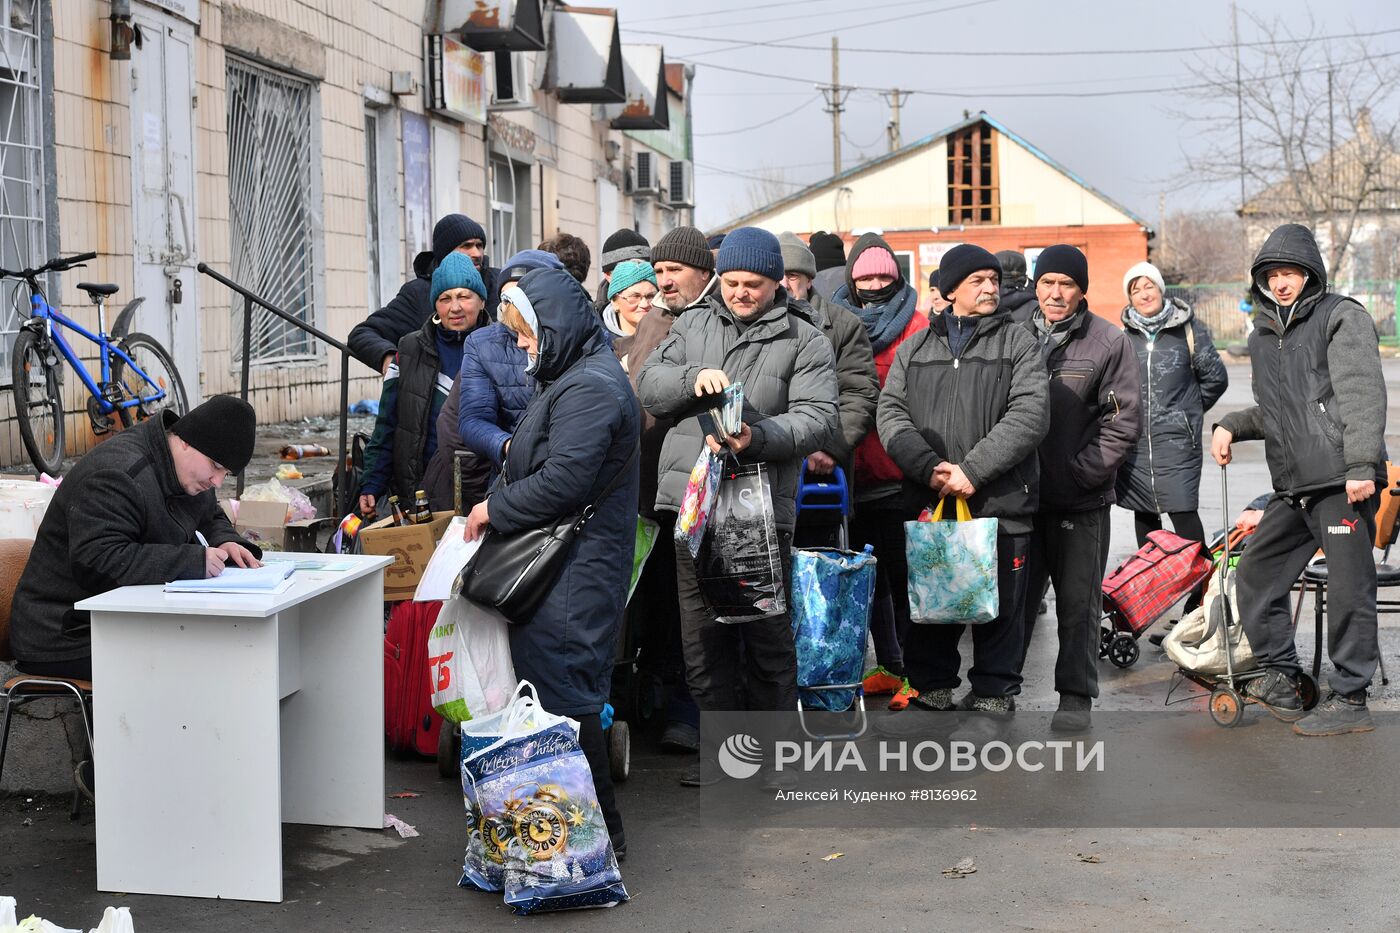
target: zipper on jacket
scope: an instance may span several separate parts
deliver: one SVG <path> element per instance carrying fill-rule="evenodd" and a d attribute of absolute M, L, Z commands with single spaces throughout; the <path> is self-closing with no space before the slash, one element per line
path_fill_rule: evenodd
<path fill-rule="evenodd" d="M 1152 432 L 1152 358 L 1155 346 L 1155 336 L 1149 339 L 1147 343 L 1147 374 L 1146 409 L 1144 413 L 1144 418 L 1147 429 L 1149 482 L 1154 506 L 1159 516 L 1162 512 L 1155 482 L 1155 462 Z"/>

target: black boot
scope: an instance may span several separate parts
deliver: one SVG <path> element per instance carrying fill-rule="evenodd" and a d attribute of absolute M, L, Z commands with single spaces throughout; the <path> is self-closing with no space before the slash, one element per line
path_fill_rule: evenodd
<path fill-rule="evenodd" d="M 1296 722 L 1305 715 L 1297 680 L 1276 669 L 1270 669 L 1261 676 L 1249 680 L 1244 687 L 1244 694 L 1264 707 L 1277 718 L 1285 722 Z"/>

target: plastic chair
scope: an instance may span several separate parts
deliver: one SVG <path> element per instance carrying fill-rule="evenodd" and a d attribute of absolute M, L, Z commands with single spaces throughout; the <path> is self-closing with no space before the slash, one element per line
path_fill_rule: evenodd
<path fill-rule="evenodd" d="M 93 747 L 92 728 L 89 707 L 92 697 L 92 683 L 85 680 L 17 673 L 4 682 L 0 695 L 4 702 L 3 724 L 0 728 L 0 778 L 3 772 L 12 718 L 15 708 L 42 699 L 75 700 L 82 716 L 90 754 Z M 13 664 L 14 658 L 9 637 L 12 603 L 15 589 L 29 558 L 33 542 L 25 539 L 0 539 L 0 660 Z M 76 818 L 81 804 L 81 796 L 76 774 L 70 817 Z"/>

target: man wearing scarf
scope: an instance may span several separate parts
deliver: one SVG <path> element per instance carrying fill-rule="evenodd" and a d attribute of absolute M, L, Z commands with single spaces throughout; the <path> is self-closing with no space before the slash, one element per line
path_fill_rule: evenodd
<path fill-rule="evenodd" d="M 1091 313 L 1084 298 L 1088 285 L 1087 261 L 1080 249 L 1067 245 L 1054 245 L 1042 251 L 1035 265 L 1036 298 L 1027 327 L 1036 339 L 1049 374 L 1050 430 L 1039 445 L 1040 497 L 1028 554 L 1028 593 L 1042 593 L 1047 576 L 1055 589 L 1059 644 L 1054 683 L 1061 700 L 1051 727 L 1063 731 L 1082 731 L 1088 727 L 1092 699 L 1098 695 L 1097 666 L 1102 599 L 1101 589 L 1110 540 L 1110 507 L 1115 501 L 1116 471 L 1135 446 L 1140 432 L 1140 381 L 1136 351 L 1120 329 Z M 1036 617 L 1036 601 L 1027 599 L 1024 626 L 1025 645 L 1028 650 Z"/>

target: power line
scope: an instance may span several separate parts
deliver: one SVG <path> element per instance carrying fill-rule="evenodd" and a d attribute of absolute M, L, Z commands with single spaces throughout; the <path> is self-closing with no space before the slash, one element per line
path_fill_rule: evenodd
<path fill-rule="evenodd" d="M 765 127 L 794 114 L 808 107 L 819 98 L 815 95 L 811 95 L 798 105 L 790 110 L 753 125 L 734 129 L 703 133 L 692 133 L 695 138 L 703 137 L 724 136 L 747 132 Z"/>
<path fill-rule="evenodd" d="M 721 37 L 722 41 L 736 41 L 732 34 L 735 28 L 774 23 L 804 22 L 810 26 L 817 18 L 849 15 L 855 11 L 848 9 L 838 9 L 819 13 L 791 13 L 787 15 L 762 19 L 727 21 L 710 25 L 699 25 L 691 28 L 708 31 L 723 30 L 729 31 L 730 35 Z M 861 7 L 860 12 L 868 14 L 877 11 L 923 6 L 934 3 L 947 2 L 947 0 L 904 0 L 904 2 L 888 3 L 877 3 Z M 830 26 L 827 31 L 843 31 L 867 24 L 857 22 L 849 26 Z M 906 18 L 925 14 L 915 12 L 905 14 Z"/>
<path fill-rule="evenodd" d="M 843 52 L 897 56 L 935 57 L 1066 57 L 1178 54 L 1208 51 L 1235 50 L 1235 43 L 1167 48 L 1062 50 L 984 50 L 853 48 L 843 46 Z M 1387 29 L 1299 38 L 1281 39 L 1239 43 L 1238 48 L 1244 49 L 1289 44 L 1304 44 L 1337 39 L 1366 38 L 1400 33 L 1400 27 Z M 688 57 L 716 54 L 731 49 L 756 46 L 778 49 L 825 52 L 824 47 L 792 44 L 787 42 L 756 40 L 742 45 L 733 45 L 726 49 L 710 49 Z M 632 30 L 644 34 L 677 39 L 691 39 L 704 42 L 730 42 L 730 39 L 641 30 Z"/>
<path fill-rule="evenodd" d="M 721 168 L 701 163 L 695 161 L 694 165 L 704 173 L 726 175 L 768 183 L 785 185 L 795 187 L 807 187 L 812 182 L 794 182 L 772 177 Z"/>
<path fill-rule="evenodd" d="M 964 2 L 919 13 L 826 28 L 786 37 L 793 40 L 828 35 L 836 32 L 847 32 L 859 29 L 896 22 L 905 22 L 914 18 L 999 2 L 1001 0 L 968 0 Z M 690 58 L 719 54 L 733 50 L 758 46 L 768 46 L 772 44 L 764 40 L 740 42 L 720 48 L 694 53 Z M 679 35 L 675 38 L 694 38 L 703 41 L 733 41 L 729 39 L 718 39 L 705 37 Z"/>
<path fill-rule="evenodd" d="M 1215 83 L 1199 83 L 1179 86 L 1093 91 L 1032 91 L 992 92 L 981 90 L 954 91 L 943 88 L 914 89 L 902 88 L 905 92 L 935 97 L 960 99 L 975 98 L 1019 99 L 1024 98 L 1095 98 L 1149 94 L 1175 93 L 1216 87 Z M 1400 56 L 1400 50 L 1372 55 L 1368 58 L 1306 68 L 1293 69 L 1274 74 L 1245 78 L 1244 83 L 1275 80 L 1294 75 L 1328 71 L 1332 68 Z M 822 82 L 790 75 L 761 72 L 710 63 L 702 63 L 706 68 L 758 77 L 820 86 Z M 891 89 L 866 86 L 842 85 L 848 89 L 886 92 Z"/>
<path fill-rule="evenodd" d="M 668 16 L 653 17 L 636 20 L 636 22 L 656 22 L 695 18 L 712 18 L 734 12 L 747 12 L 755 10 L 793 6 L 808 6 L 813 3 L 828 2 L 835 2 L 835 0 L 782 0 L 782 2 L 739 6 L 696 13 L 685 13 Z"/>

